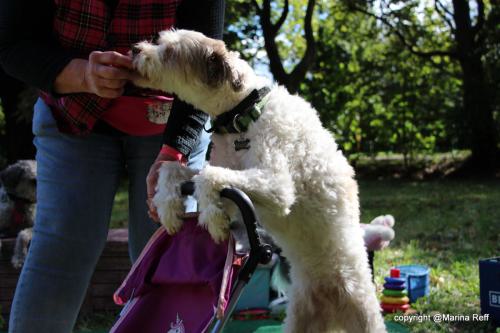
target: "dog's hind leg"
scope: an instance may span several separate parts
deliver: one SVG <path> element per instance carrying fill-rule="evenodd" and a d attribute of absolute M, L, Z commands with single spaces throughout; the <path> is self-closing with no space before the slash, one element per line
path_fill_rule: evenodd
<path fill-rule="evenodd" d="M 336 310 L 336 316 L 339 320 L 339 325 L 347 332 L 374 333 L 382 333 L 386 332 L 385 326 L 378 301 L 376 297 L 374 288 L 370 281 L 365 281 L 363 282 L 354 284 L 349 294 L 342 294 Z M 368 274 L 364 276 L 369 276 Z"/>
<path fill-rule="evenodd" d="M 301 280 L 298 275 L 292 275 L 292 285 L 285 323 L 285 333 L 325 333 L 336 332 L 359 333 L 382 333 L 386 331 L 372 284 L 368 285 L 357 282 L 362 280 L 359 275 L 355 280 L 343 281 L 336 279 L 313 281 Z"/>
<path fill-rule="evenodd" d="M 195 197 L 197 198 L 199 207 L 201 213 L 199 218 L 200 224 L 205 225 L 215 241 L 219 241 L 226 238 L 229 230 L 229 218 L 222 208 L 222 203 L 220 197 L 220 192 L 223 188 L 232 187 L 238 188 L 247 194 L 254 202 L 267 207 L 275 211 L 277 215 L 287 215 L 295 200 L 295 192 L 293 182 L 289 173 L 283 171 L 277 172 L 261 169 L 234 170 L 221 167 L 217 167 L 208 165 L 196 176 L 193 179 L 195 183 Z"/>

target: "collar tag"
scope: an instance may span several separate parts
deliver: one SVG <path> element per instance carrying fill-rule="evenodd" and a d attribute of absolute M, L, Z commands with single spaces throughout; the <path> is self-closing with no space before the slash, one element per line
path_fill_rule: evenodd
<path fill-rule="evenodd" d="M 251 149 L 250 148 L 250 139 L 245 138 L 241 138 L 234 141 L 234 147 L 236 151 L 245 150 Z"/>

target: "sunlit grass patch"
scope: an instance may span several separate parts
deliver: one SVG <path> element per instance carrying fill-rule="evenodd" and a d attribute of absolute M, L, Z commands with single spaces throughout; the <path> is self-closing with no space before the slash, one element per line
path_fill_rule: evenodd
<path fill-rule="evenodd" d="M 383 277 L 388 275 L 390 267 L 405 264 L 421 264 L 430 267 L 430 294 L 428 298 L 420 300 L 411 306 L 419 313 L 431 315 L 436 313 L 458 315 L 467 315 L 480 314 L 478 261 L 482 258 L 492 257 L 500 253 L 500 212 L 497 207 L 500 200 L 500 181 L 447 181 L 425 182 L 397 181 L 362 181 L 360 185 L 360 194 L 362 205 L 362 221 L 369 222 L 375 215 L 390 213 L 396 217 L 396 238 L 390 248 L 377 253 L 375 264 L 376 282 L 380 289 L 383 282 Z M 485 323 L 460 321 L 435 323 L 428 321 L 405 324 L 413 332 L 489 332 L 494 330 Z"/>

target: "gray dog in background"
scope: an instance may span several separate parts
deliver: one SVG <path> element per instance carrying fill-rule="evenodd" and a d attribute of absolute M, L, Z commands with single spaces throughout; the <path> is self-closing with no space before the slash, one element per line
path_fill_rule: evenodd
<path fill-rule="evenodd" d="M 5 168 L 0 174 L 0 238 L 16 237 L 16 242 L 13 255 L 11 262 L 14 267 L 19 268 L 23 265 L 32 236 L 32 230 L 36 207 L 36 161 L 32 160 L 21 160 Z"/>

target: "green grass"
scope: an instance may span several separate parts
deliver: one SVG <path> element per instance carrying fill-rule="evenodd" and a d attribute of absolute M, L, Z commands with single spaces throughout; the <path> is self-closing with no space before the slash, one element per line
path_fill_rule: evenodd
<path fill-rule="evenodd" d="M 414 307 L 419 313 L 428 315 L 436 313 L 460 315 L 480 314 L 478 263 L 479 259 L 500 255 L 500 211 L 497 206 L 500 201 L 500 180 L 491 181 L 446 181 L 424 182 L 398 181 L 360 181 L 362 221 L 366 223 L 379 214 L 392 213 L 396 219 L 396 238 L 391 247 L 378 253 L 375 260 L 376 280 L 378 286 L 383 285 L 383 277 L 387 276 L 391 266 L 416 263 L 429 266 L 431 283 L 430 298 L 418 302 Z M 476 322 L 460 322 L 436 324 L 430 321 L 408 325 L 412 332 L 483 332 L 494 331 L 489 325 Z"/>
<path fill-rule="evenodd" d="M 429 298 L 418 302 L 413 307 L 421 314 L 430 315 L 437 313 L 459 315 L 480 314 L 478 263 L 479 259 L 500 255 L 500 180 L 471 181 L 432 181 L 420 182 L 400 180 L 362 180 L 360 184 L 362 222 L 367 223 L 376 216 L 390 213 L 396 217 L 396 238 L 389 248 L 377 253 L 375 264 L 376 281 L 378 286 L 383 285 L 383 277 L 387 276 L 391 266 L 414 263 L 430 266 L 431 289 Z M 494 332 L 493 328 L 484 323 L 472 322 L 435 323 L 428 321 L 420 323 L 405 324 L 411 332 Z M 117 197 L 113 214 L 113 225 L 123 225 L 127 215 L 127 197 L 124 185 Z M 86 329 L 102 327 L 98 324 L 105 322 L 106 318 L 91 319 L 84 320 L 80 327 Z"/>
<path fill-rule="evenodd" d="M 115 197 L 114 202 L 111 219 L 110 226 L 112 228 L 122 228 L 127 226 L 129 210 L 128 195 L 128 182 L 124 179 L 120 184 L 119 188 Z"/>
<path fill-rule="evenodd" d="M 118 313 L 110 312 L 103 312 L 105 313 L 88 314 L 90 315 L 80 316 L 77 323 L 76 332 L 79 333 L 103 333 L 108 331 L 113 325 L 116 320 Z"/>

